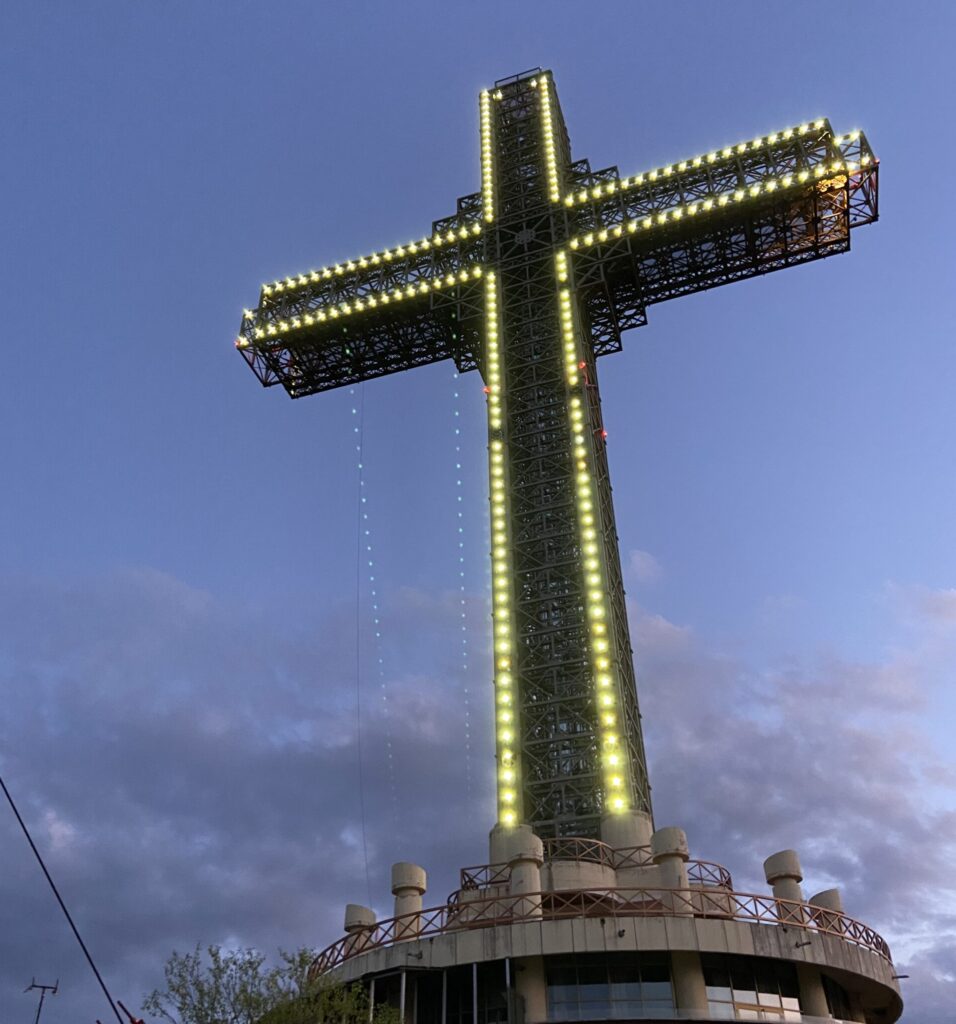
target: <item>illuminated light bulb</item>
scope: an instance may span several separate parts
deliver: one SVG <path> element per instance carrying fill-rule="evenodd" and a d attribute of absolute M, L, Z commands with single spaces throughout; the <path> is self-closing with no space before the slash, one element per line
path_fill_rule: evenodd
<path fill-rule="evenodd" d="M 810 129 L 810 124 L 805 123 L 800 125 L 798 130 L 800 134 L 806 134 Z"/>
<path fill-rule="evenodd" d="M 625 805 L 624 800 L 620 797 L 615 797 L 611 802 L 613 810 L 623 810 Z"/>
<path fill-rule="evenodd" d="M 725 158 L 729 157 L 733 155 L 732 149 L 728 147 L 723 150 L 721 154 Z"/>
<path fill-rule="evenodd" d="M 509 783 L 513 783 L 515 779 L 515 774 L 513 770 L 509 769 L 506 769 L 501 772 L 501 778 L 504 782 Z"/>
<path fill-rule="evenodd" d="M 616 775 L 610 778 L 610 783 L 612 787 L 616 788 L 620 788 L 623 784 L 623 780 L 620 776 Z"/>
<path fill-rule="evenodd" d="M 741 154 L 747 151 L 747 147 L 746 143 L 740 143 L 736 148 L 737 154 Z"/>
<path fill-rule="evenodd" d="M 642 222 L 642 226 L 646 229 L 651 228 L 652 224 L 652 218 L 646 217 Z"/>
<path fill-rule="evenodd" d="M 632 220 L 628 222 L 627 227 L 628 232 L 632 233 L 636 232 L 637 228 L 637 222 Z"/>
<path fill-rule="evenodd" d="M 813 127 L 819 129 L 825 126 L 825 119 L 819 119 L 814 122 Z"/>
<path fill-rule="evenodd" d="M 798 173 L 798 179 L 801 183 L 807 180 L 809 176 L 809 171 L 804 170 Z"/>
<path fill-rule="evenodd" d="M 502 816 L 502 822 L 507 826 L 513 826 L 516 821 L 516 817 L 515 812 L 508 810 Z"/>
<path fill-rule="evenodd" d="M 608 238 L 608 234 L 607 230 L 602 230 L 598 235 L 598 240 L 601 242 L 605 242 Z"/>
<path fill-rule="evenodd" d="M 654 170 L 649 173 L 648 178 L 651 181 L 656 181 L 658 176 L 658 171 Z"/>

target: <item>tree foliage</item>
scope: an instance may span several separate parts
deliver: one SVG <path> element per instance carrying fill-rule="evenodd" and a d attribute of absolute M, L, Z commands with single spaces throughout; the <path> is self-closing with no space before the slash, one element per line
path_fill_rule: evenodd
<path fill-rule="evenodd" d="M 149 993 L 143 1004 L 144 1013 L 173 1024 L 369 1024 L 368 996 L 361 985 L 345 986 L 320 979 L 310 979 L 307 971 L 315 955 L 313 950 L 280 951 L 278 965 L 268 966 L 264 955 L 253 949 L 225 950 L 215 945 L 202 950 L 198 944 L 194 951 L 184 954 L 173 951 L 164 968 L 166 988 Z M 372 1018 L 373 1024 L 398 1024 L 398 1012 L 390 1007 L 378 1006 Z"/>

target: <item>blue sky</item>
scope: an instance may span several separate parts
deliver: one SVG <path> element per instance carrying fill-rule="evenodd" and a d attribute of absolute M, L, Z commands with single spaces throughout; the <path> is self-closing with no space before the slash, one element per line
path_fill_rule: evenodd
<path fill-rule="evenodd" d="M 364 866 L 336 878 L 316 864 L 358 836 L 354 721 L 357 474 L 353 409 L 364 399 L 365 486 L 382 633 L 375 638 L 368 566 L 361 570 L 360 644 L 373 898 L 386 906 L 389 861 L 422 857 L 448 891 L 456 864 L 481 860 L 490 799 L 482 382 L 445 364 L 297 403 L 261 389 L 231 346 L 242 308 L 255 302 L 260 282 L 417 237 L 478 186 L 477 91 L 497 78 L 537 65 L 553 68 L 575 155 L 631 173 L 818 116 L 866 132 L 881 161 L 881 222 L 855 233 L 851 254 L 650 309 L 650 322 L 599 366 L 659 822 L 684 824 L 694 848 L 761 886 L 759 862 L 780 846 L 798 846 L 821 880 L 847 870 L 848 909 L 876 925 L 907 958 L 911 1024 L 935 1021 L 953 999 L 956 945 L 929 894 L 952 885 L 945 858 L 953 852 L 952 678 L 956 632 L 953 214 L 944 185 L 956 148 L 950 128 L 956 14 L 944 3 L 837 5 L 566 3 L 6 3 L 0 11 L 0 276 L 5 286 L 0 525 L 1 770 L 34 823 L 118 994 L 130 1005 L 156 983 L 167 952 L 202 942 L 322 945 L 336 936 L 342 898 L 365 898 Z M 45 1020 L 103 1017 L 104 1009 L 13 828 L 0 820 L 0 850 L 12 873 L 1 885 L 0 1021 L 27 1012 L 20 991 L 33 973 L 68 979 Z M 837 786 L 784 770 L 781 735 L 801 765 L 842 750 L 853 779 Z M 905 860 L 905 835 L 926 834 L 935 850 L 922 875 Z M 760 739 L 750 760 L 706 733 L 718 721 L 722 736 Z M 715 719 L 675 718 L 675 694 L 696 703 Z M 458 510 L 462 509 L 466 631 L 461 633 Z M 771 763 L 767 815 L 753 810 Z M 428 764 L 447 755 L 448 779 L 434 780 Z"/>

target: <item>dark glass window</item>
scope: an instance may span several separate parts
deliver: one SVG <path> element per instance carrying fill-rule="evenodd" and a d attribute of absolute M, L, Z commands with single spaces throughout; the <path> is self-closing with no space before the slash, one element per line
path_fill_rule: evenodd
<path fill-rule="evenodd" d="M 792 964 L 752 958 L 714 954 L 703 954 L 701 958 L 710 1013 L 713 1018 L 761 1021 L 801 1021 L 796 971 Z"/>
<path fill-rule="evenodd" d="M 666 955 L 623 953 L 603 955 L 582 955 L 557 959 L 547 964 L 548 1016 L 552 1021 L 572 1021 L 638 1018 L 652 1016 L 670 1016 L 675 1006 L 671 981 L 669 960 Z"/>

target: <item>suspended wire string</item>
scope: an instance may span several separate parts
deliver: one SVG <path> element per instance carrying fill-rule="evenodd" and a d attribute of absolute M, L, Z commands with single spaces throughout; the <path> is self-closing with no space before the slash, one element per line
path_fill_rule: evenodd
<path fill-rule="evenodd" d="M 120 1024 L 125 1024 L 101 975 L 94 962 L 90 953 L 81 936 L 51 876 L 13 799 L 1 776 L 0 786 L 38 862 L 69 925 L 113 1012 Z"/>
<path fill-rule="evenodd" d="M 359 418 L 353 428 L 356 440 L 358 475 L 356 530 L 355 618 L 355 702 L 359 795 L 362 832 L 362 842 L 367 895 L 367 905 L 371 905 L 371 892 L 368 848 L 362 735 L 361 666 L 361 597 L 363 518 L 365 500 L 364 491 L 364 468 L 363 464 L 365 396 L 363 386 L 359 390 L 358 406 L 353 406 L 351 413 Z M 352 388 L 349 393 L 354 397 L 356 391 Z"/>
<path fill-rule="evenodd" d="M 453 409 L 457 518 L 456 516 L 458 565 L 460 630 L 460 651 L 465 727 L 465 747 L 466 795 L 470 797 L 472 788 L 470 680 L 469 673 L 468 629 L 466 593 L 465 552 L 463 510 L 461 443 L 460 395 L 458 382 L 459 374 L 455 371 L 452 376 L 454 405 Z"/>
<path fill-rule="evenodd" d="M 355 447 L 359 466 L 360 516 L 359 526 L 361 533 L 358 561 L 367 563 L 368 588 L 371 605 L 371 617 L 373 629 L 373 650 L 375 658 L 385 736 L 385 747 L 388 783 L 393 823 L 397 828 L 399 822 L 397 793 L 395 779 L 392 729 L 382 639 L 381 610 L 373 556 L 372 531 L 364 471 L 364 412 L 359 424 L 352 429 L 358 437 Z"/>

